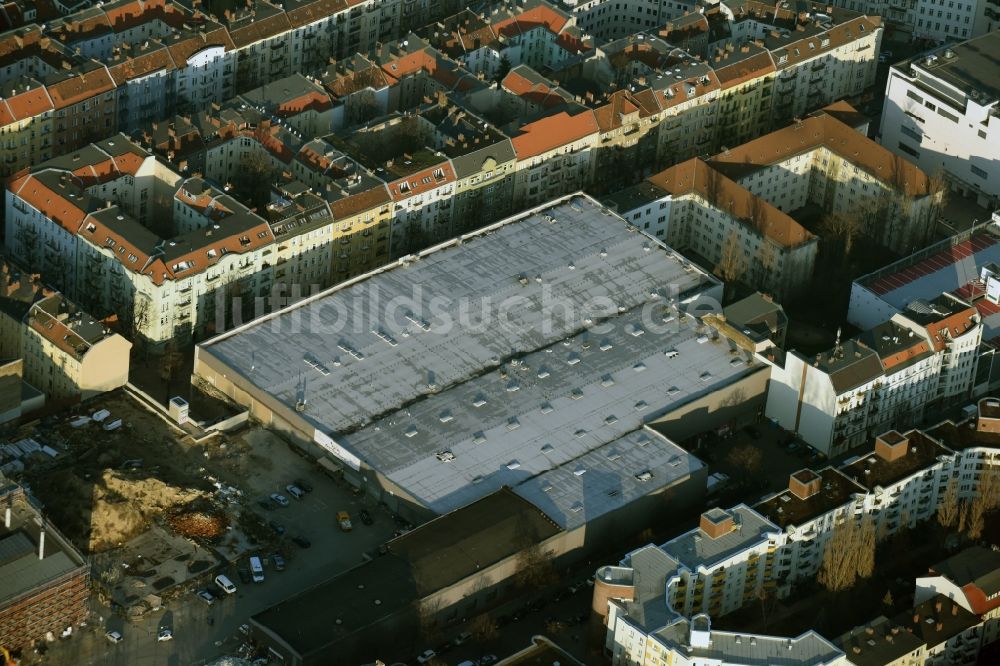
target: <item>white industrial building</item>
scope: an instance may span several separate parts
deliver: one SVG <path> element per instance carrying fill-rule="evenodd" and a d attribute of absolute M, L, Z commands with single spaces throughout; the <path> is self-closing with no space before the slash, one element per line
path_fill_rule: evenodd
<path fill-rule="evenodd" d="M 410 257 L 319 294 L 197 346 L 194 377 L 249 408 L 254 417 L 296 442 L 326 467 L 342 470 L 347 480 L 399 513 L 421 520 L 457 509 L 502 487 L 511 487 L 569 531 L 668 488 L 681 498 L 704 491 L 705 466 L 648 426 L 677 439 L 761 409 L 768 369 L 751 355 L 714 338 L 698 317 L 721 295 L 721 283 L 654 239 L 643 234 L 584 195 L 570 196 Z"/>
<path fill-rule="evenodd" d="M 894 65 L 890 71 L 880 127 L 882 145 L 916 164 L 929 175 L 943 169 L 954 189 L 985 207 L 996 207 L 1000 202 L 1000 110 L 997 103 L 1000 98 L 1000 31 L 995 31 Z"/>

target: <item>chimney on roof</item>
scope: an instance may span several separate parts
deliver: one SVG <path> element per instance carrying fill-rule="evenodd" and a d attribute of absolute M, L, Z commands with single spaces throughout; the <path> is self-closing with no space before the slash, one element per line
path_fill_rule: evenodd
<path fill-rule="evenodd" d="M 905 456 L 908 450 L 908 438 L 902 435 L 897 430 L 891 430 L 876 437 L 875 450 L 876 455 L 887 462 L 892 462 Z"/>
<path fill-rule="evenodd" d="M 745 44 L 743 46 L 742 44 L 741 49 L 740 49 L 742 53 L 746 53 L 750 52 L 749 45 Z"/>
<path fill-rule="evenodd" d="M 714 509 L 701 514 L 700 527 L 701 531 L 714 540 L 732 531 L 736 527 L 733 515 L 729 512 L 719 509 Z"/>
<path fill-rule="evenodd" d="M 822 484 L 822 479 L 818 473 L 808 469 L 802 469 L 790 475 L 788 488 L 791 493 L 800 499 L 804 500 L 815 495 L 821 490 Z"/>

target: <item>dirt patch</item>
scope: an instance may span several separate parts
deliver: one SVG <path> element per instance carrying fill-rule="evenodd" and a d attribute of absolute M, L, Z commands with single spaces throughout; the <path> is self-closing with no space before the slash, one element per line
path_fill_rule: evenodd
<path fill-rule="evenodd" d="M 168 518 L 167 521 L 173 531 L 181 536 L 207 539 L 216 539 L 225 532 L 228 522 L 224 516 L 203 511 L 186 508 L 187 509 L 174 510 Z"/>

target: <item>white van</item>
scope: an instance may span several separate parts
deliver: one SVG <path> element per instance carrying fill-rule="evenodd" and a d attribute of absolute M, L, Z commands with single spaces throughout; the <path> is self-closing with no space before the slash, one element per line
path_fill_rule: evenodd
<path fill-rule="evenodd" d="M 250 568 L 253 582 L 260 583 L 264 581 L 264 574 L 261 559 L 257 556 L 253 556 L 249 558 Z"/>
<path fill-rule="evenodd" d="M 227 576 L 221 574 L 216 576 L 215 581 L 216 585 L 228 594 L 236 593 L 236 587 L 230 580 Z"/>

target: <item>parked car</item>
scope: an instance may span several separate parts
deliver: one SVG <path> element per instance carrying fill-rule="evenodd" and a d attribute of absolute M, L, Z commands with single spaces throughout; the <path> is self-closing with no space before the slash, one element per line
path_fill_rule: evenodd
<path fill-rule="evenodd" d="M 105 638 L 112 643 L 117 644 L 123 640 L 123 636 L 121 632 L 112 630 L 105 633 Z"/>
<path fill-rule="evenodd" d="M 250 583 L 252 579 L 249 571 L 244 567 L 240 567 L 237 572 L 240 579 L 242 583 L 246 584 Z"/>
<path fill-rule="evenodd" d="M 301 548 L 306 549 L 311 548 L 311 542 L 306 538 L 302 536 L 296 536 L 291 539 L 295 544 Z"/>
<path fill-rule="evenodd" d="M 307 482 L 301 479 L 295 479 L 293 483 L 296 486 L 301 489 L 307 493 L 313 492 L 313 486 Z"/>
<path fill-rule="evenodd" d="M 359 510 L 359 516 L 363 524 L 370 526 L 374 523 L 374 521 L 370 513 L 364 509 Z"/>
<path fill-rule="evenodd" d="M 157 638 L 157 642 L 163 642 L 172 640 L 173 636 L 171 630 L 167 628 L 163 628 L 158 631 Z"/>
<path fill-rule="evenodd" d="M 239 626 L 239 632 L 245 635 L 249 636 L 250 632 L 250 625 L 246 623 L 244 623 Z"/>
<path fill-rule="evenodd" d="M 212 605 L 215 601 L 215 597 L 210 591 L 203 589 L 196 591 L 198 598 L 208 605 Z"/>
<path fill-rule="evenodd" d="M 427 663 L 432 660 L 436 655 L 436 651 L 428 649 L 416 657 L 418 664 L 423 664 Z"/>
<path fill-rule="evenodd" d="M 498 661 L 498 657 L 493 654 L 487 654 L 480 658 L 478 662 L 478 666 L 490 666 Z"/>
<path fill-rule="evenodd" d="M 286 531 L 285 527 L 282 524 L 272 520 L 273 521 L 269 521 L 269 525 L 275 533 L 279 535 L 283 535 Z"/>
<path fill-rule="evenodd" d="M 286 563 L 283 557 L 280 554 L 274 553 L 271 558 L 272 563 L 276 571 L 282 571 L 285 569 Z"/>
<path fill-rule="evenodd" d="M 339 511 L 336 516 L 337 522 L 339 526 L 342 531 L 347 532 L 351 531 L 353 526 L 349 516 L 348 512 L 344 511 Z"/>
<path fill-rule="evenodd" d="M 454 645 L 459 646 L 468 641 L 472 636 L 471 632 L 466 631 L 459 634 L 454 640 Z"/>
<path fill-rule="evenodd" d="M 296 499 L 300 499 L 305 496 L 305 491 L 300 488 L 294 484 L 290 484 L 286 486 L 286 491 Z"/>
<path fill-rule="evenodd" d="M 236 592 L 237 588 L 225 574 L 218 574 L 214 580 L 215 584 L 227 594 L 232 594 Z"/>
<path fill-rule="evenodd" d="M 285 507 L 289 506 L 289 500 L 284 496 L 278 493 L 274 493 L 270 495 L 270 499 L 274 502 L 280 506 Z"/>

